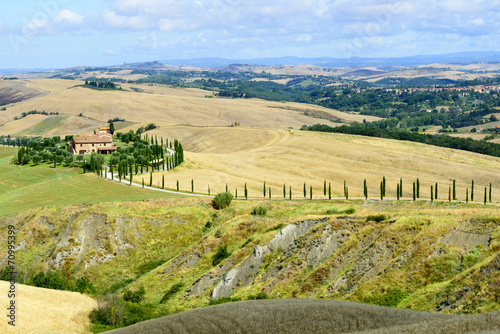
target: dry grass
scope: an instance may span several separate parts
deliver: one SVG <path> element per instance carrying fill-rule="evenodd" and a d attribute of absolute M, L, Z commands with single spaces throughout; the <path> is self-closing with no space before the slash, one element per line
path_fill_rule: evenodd
<path fill-rule="evenodd" d="M 35 333 L 40 334 L 44 333 L 49 334 L 55 333 L 59 334 L 66 333 L 88 333 L 87 328 L 89 324 L 88 316 L 91 310 L 97 306 L 97 302 L 89 297 L 75 292 L 59 291 L 39 288 L 18 284 L 16 287 L 17 295 L 16 302 L 17 308 L 16 313 L 16 327 L 14 328 L 8 324 L 5 315 L 0 323 L 0 332 L 5 333 Z M 7 297 L 7 292 L 9 288 L 9 283 L 4 281 L 0 281 L 0 299 L 2 307 L 5 310 L 10 301 Z"/>
<path fill-rule="evenodd" d="M 399 178 L 403 178 L 403 195 L 406 199 L 412 196 L 412 183 L 418 177 L 421 183 L 421 198 L 430 200 L 430 184 L 439 183 L 439 198 L 447 200 L 448 188 L 455 178 L 457 182 L 457 195 L 460 200 L 465 200 L 465 188 L 470 186 L 471 179 L 475 181 L 476 200 L 481 201 L 483 188 L 491 182 L 493 186 L 493 201 L 500 199 L 500 159 L 472 153 L 414 143 L 356 136 L 269 129 L 233 128 L 159 127 L 152 134 L 178 138 L 185 146 L 186 164 L 164 174 L 166 187 L 175 188 L 175 183 L 179 179 L 181 189 L 190 191 L 192 178 L 195 184 L 195 191 L 205 193 L 209 184 L 213 193 L 224 191 L 226 182 L 232 192 L 237 187 L 241 196 L 246 181 L 250 197 L 261 197 L 263 182 L 272 187 L 274 198 L 282 197 L 282 187 L 285 182 L 287 191 L 291 185 L 294 198 L 302 198 L 303 182 L 314 187 L 313 197 L 323 197 L 323 181 L 331 182 L 334 198 L 343 195 L 343 181 L 347 180 L 351 196 L 363 196 L 363 179 L 367 179 L 370 198 L 379 197 L 379 184 L 384 175 L 387 179 L 387 197 L 394 198 Z M 154 184 L 161 183 L 161 173 L 154 176 Z"/>
<path fill-rule="evenodd" d="M 396 309 L 346 302 L 327 300 L 289 299 L 287 300 L 271 300 L 247 301 L 220 305 L 198 309 L 144 322 L 125 328 L 108 332 L 113 334 L 144 333 L 284 333 L 290 334 L 299 333 L 420 333 L 493 333 L 500 325 L 500 312 L 470 316 L 455 316 Z"/>

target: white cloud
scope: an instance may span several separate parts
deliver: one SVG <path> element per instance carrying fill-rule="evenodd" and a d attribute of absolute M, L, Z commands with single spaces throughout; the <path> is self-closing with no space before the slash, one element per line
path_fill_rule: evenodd
<path fill-rule="evenodd" d="M 102 16 L 103 21 L 109 26 L 115 28 L 129 29 L 138 30 L 146 30 L 152 27 L 149 21 L 147 16 L 141 15 L 136 15 L 130 16 L 120 15 L 115 12 L 107 9 L 103 11 Z"/>
<path fill-rule="evenodd" d="M 27 35 L 31 36 L 36 35 L 45 34 L 50 32 L 50 23 L 49 21 L 45 19 L 41 19 L 33 18 L 29 23 L 22 28 L 22 32 Z"/>
<path fill-rule="evenodd" d="M 84 16 L 71 11 L 67 9 L 61 9 L 55 17 L 53 21 L 53 22 L 58 23 L 79 24 L 83 23 L 84 17 Z"/>

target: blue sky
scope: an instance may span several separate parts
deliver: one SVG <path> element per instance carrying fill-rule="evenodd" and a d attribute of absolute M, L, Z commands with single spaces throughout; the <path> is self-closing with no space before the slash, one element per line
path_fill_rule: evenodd
<path fill-rule="evenodd" d="M 241 59 L 288 56 L 309 57 L 390 57 L 470 51 L 500 51 L 500 1 L 462 0 L 383 1 L 375 0 L 256 0 L 250 1 L 230 0 L 22 0 L 20 2 L 4 1 L 0 4 L 0 68 L 57 68 L 81 65 L 112 65 L 128 62 L 206 57 L 236 58 Z"/>

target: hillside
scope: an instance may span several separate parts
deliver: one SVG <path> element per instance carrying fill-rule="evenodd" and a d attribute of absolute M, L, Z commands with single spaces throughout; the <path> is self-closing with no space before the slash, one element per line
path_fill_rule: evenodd
<path fill-rule="evenodd" d="M 291 299 L 286 300 L 248 301 L 215 306 L 199 309 L 144 322 L 125 328 L 109 332 L 110 334 L 155 333 L 163 334 L 172 333 L 203 333 L 207 334 L 226 333 L 280 333 L 284 334 L 321 333 L 339 334 L 344 333 L 432 333 L 495 333 L 500 325 L 500 312 L 470 316 L 448 316 L 431 313 L 398 310 L 354 303 L 324 300 Z"/>
<path fill-rule="evenodd" d="M 164 313 L 174 313 L 207 305 L 210 300 L 225 297 L 241 300 L 263 293 L 272 298 L 319 298 L 362 302 L 408 309 L 456 314 L 481 313 L 500 309 L 498 301 L 498 275 L 500 256 L 499 211 L 497 207 L 423 202 L 333 201 L 237 201 L 223 211 L 214 210 L 207 199 L 166 199 L 141 202 L 129 202 L 59 207 L 33 210 L 1 218 L 0 229 L 9 224 L 16 226 L 18 270 L 25 276 L 45 269 L 60 269 L 76 277 L 86 275 L 101 293 L 115 284 L 120 294 L 125 287 L 134 290 L 142 286 L 146 291 L 146 302 L 152 303 Z M 227 245 L 229 257 L 216 266 L 211 263 L 220 245 Z M 263 216 L 252 215 L 251 210 L 258 205 L 267 206 L 268 212 Z M 6 244 L 4 235 L 0 241 L 0 256 L 5 262 Z M 159 303 L 168 291 L 169 296 L 164 303 Z M 169 293 L 174 285 L 181 287 Z"/>
<path fill-rule="evenodd" d="M 87 329 L 89 324 L 88 315 L 91 310 L 97 306 L 97 302 L 89 297 L 78 293 L 63 291 L 58 291 L 17 284 L 16 286 L 18 307 L 15 327 L 8 325 L 6 321 L 0 322 L 0 331 L 5 334 L 24 333 L 37 333 L 41 334 L 62 333 L 67 333 L 80 334 L 89 333 Z M 8 296 L 9 284 L 4 281 L 0 281 L 0 305 L 6 309 L 9 302 Z"/>
<path fill-rule="evenodd" d="M 99 91 L 73 86 L 83 84 L 79 81 L 47 79 L 30 80 L 30 87 L 47 90 L 50 94 L 11 105 L 7 105 L 5 111 L 0 112 L 0 135 L 34 135 L 32 129 L 44 121 L 35 115 L 29 115 L 22 123 L 13 119 L 21 116 L 23 112 L 34 110 L 56 113 L 67 118 L 71 116 L 71 122 L 60 120 L 58 124 L 45 131 L 61 135 L 78 134 L 97 123 L 104 124 L 110 119 L 117 117 L 133 122 L 153 121 L 165 125 L 221 126 L 225 127 L 238 121 L 242 126 L 282 128 L 290 127 L 299 128 L 304 124 L 310 125 L 318 122 L 318 118 L 307 116 L 303 114 L 318 114 L 318 117 L 330 117 L 336 120 L 340 119 L 347 122 L 379 119 L 375 117 L 344 113 L 316 106 L 296 103 L 285 103 L 252 99 L 237 99 L 207 98 L 213 92 L 196 89 L 180 89 L 156 85 L 155 86 L 122 84 L 124 91 Z M 324 119 L 322 121 L 332 125 L 338 124 Z"/>

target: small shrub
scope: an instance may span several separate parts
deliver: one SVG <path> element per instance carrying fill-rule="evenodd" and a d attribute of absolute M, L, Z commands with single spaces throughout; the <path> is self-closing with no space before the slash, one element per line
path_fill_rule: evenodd
<path fill-rule="evenodd" d="M 171 286 L 169 290 L 167 290 L 160 301 L 160 305 L 161 304 L 167 301 L 178 292 L 182 289 L 184 285 L 183 283 L 179 282 L 180 283 L 176 283 L 172 286 Z"/>
<path fill-rule="evenodd" d="M 256 300 L 269 299 L 269 297 L 264 291 L 260 292 L 255 295 L 251 295 L 247 297 L 247 300 Z"/>
<path fill-rule="evenodd" d="M 133 303 L 137 303 L 141 302 L 144 298 L 145 294 L 145 290 L 143 286 L 136 291 L 132 291 L 128 290 L 125 291 L 123 296 L 123 300 L 128 301 Z"/>
<path fill-rule="evenodd" d="M 224 209 L 230 205 L 233 198 L 232 194 L 228 192 L 224 192 L 222 193 L 218 193 L 214 198 L 212 204 L 213 207 L 218 210 Z"/>
<path fill-rule="evenodd" d="M 387 220 L 388 218 L 387 216 L 383 214 L 378 214 L 380 215 L 369 215 L 366 219 L 367 222 L 372 221 L 377 222 L 381 222 Z"/>
<path fill-rule="evenodd" d="M 266 215 L 268 210 L 267 206 L 255 206 L 252 211 L 252 215 Z"/>
<path fill-rule="evenodd" d="M 138 266 L 137 268 L 138 274 L 137 272 L 137 277 L 139 277 L 148 272 L 156 268 L 165 262 L 165 260 L 164 259 L 161 259 L 157 260 L 152 260 L 144 263 Z"/>
<path fill-rule="evenodd" d="M 265 233 L 273 231 L 278 230 L 285 226 L 285 224 L 281 223 L 277 225 L 268 229 L 263 233 Z"/>
<path fill-rule="evenodd" d="M 212 300 L 209 302 L 209 306 L 222 304 L 232 302 L 236 302 L 241 300 L 240 298 L 222 297 L 216 300 Z"/>
<path fill-rule="evenodd" d="M 326 214 L 354 214 L 356 210 L 354 207 L 351 207 L 341 210 L 335 208 L 331 209 L 328 209 L 326 212 Z"/>
<path fill-rule="evenodd" d="M 389 288 L 389 290 L 385 293 L 368 297 L 364 299 L 364 303 L 390 307 L 395 307 L 405 298 L 407 294 L 399 288 Z"/>
<path fill-rule="evenodd" d="M 213 260 L 212 262 L 214 266 L 218 265 L 221 262 L 228 257 L 229 257 L 230 254 L 227 249 L 227 245 L 219 245 L 216 252 L 213 256 L 212 259 Z"/>
<path fill-rule="evenodd" d="M 246 246 L 255 239 L 253 238 L 248 238 L 240 247 L 240 248 L 244 248 Z"/>
<path fill-rule="evenodd" d="M 105 289 L 105 293 L 114 293 L 126 286 L 134 281 L 134 279 L 130 278 L 118 282 L 112 285 L 111 287 L 106 290 Z"/>
<path fill-rule="evenodd" d="M 206 232 L 208 231 L 212 228 L 214 224 L 212 222 L 208 221 L 207 221 L 205 225 L 202 230 L 204 231 L 202 232 Z"/>

